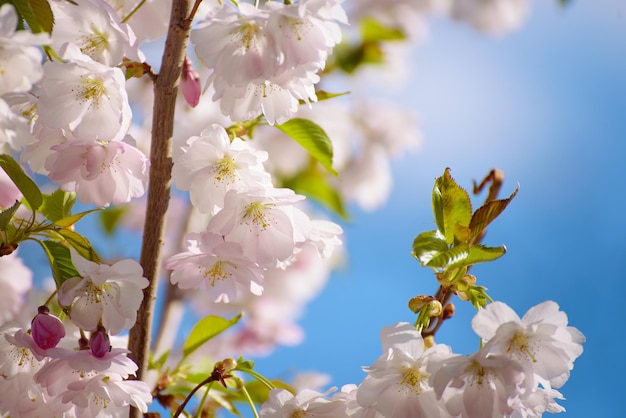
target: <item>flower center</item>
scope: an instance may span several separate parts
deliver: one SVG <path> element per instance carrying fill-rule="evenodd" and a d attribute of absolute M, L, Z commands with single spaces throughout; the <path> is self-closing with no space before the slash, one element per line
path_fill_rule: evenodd
<path fill-rule="evenodd" d="M 233 183 L 236 179 L 235 169 L 236 167 L 233 159 L 231 155 L 226 155 L 223 159 L 219 160 L 215 165 L 214 171 L 215 173 L 215 179 L 220 182 L 225 182 L 229 184 Z"/>
<path fill-rule="evenodd" d="M 269 226 L 271 225 L 266 212 L 269 206 L 274 206 L 271 204 L 264 204 L 260 202 L 254 202 L 246 206 L 243 219 L 251 223 L 258 228 L 265 230 Z"/>
<path fill-rule="evenodd" d="M 533 347 L 532 341 L 530 341 L 527 335 L 518 330 L 510 341 L 509 347 L 507 348 L 507 352 L 517 356 L 518 357 L 525 357 L 533 362 L 537 361 L 535 357 L 536 352 L 535 347 Z"/>
<path fill-rule="evenodd" d="M 223 261 L 217 261 L 210 269 L 206 269 L 204 275 L 210 282 L 212 287 L 214 287 L 216 281 L 221 280 L 226 280 L 232 277 L 232 273 L 224 269 L 225 265 L 230 264 L 230 263 Z M 235 268 L 237 266 L 232 266 Z"/>
<path fill-rule="evenodd" d="M 82 85 L 79 89 L 77 93 L 77 99 L 81 102 L 87 101 L 91 101 L 91 104 L 97 108 L 99 105 L 100 100 L 105 93 L 105 89 L 104 82 L 101 80 L 93 78 L 82 78 Z"/>
<path fill-rule="evenodd" d="M 402 377 L 399 383 L 400 383 L 402 390 L 408 395 L 418 395 L 422 393 L 426 386 L 428 378 L 428 374 L 421 371 L 417 368 L 407 367 L 409 366 L 404 366 L 403 369 Z"/>
<path fill-rule="evenodd" d="M 102 52 L 108 48 L 108 40 L 105 34 L 101 33 L 93 26 L 91 28 L 93 33 L 81 37 L 81 43 L 80 50 L 86 55 L 97 61 Z"/>
<path fill-rule="evenodd" d="M 291 414 L 290 418 L 305 418 L 306 416 L 306 412 L 301 410 L 297 410 Z"/>

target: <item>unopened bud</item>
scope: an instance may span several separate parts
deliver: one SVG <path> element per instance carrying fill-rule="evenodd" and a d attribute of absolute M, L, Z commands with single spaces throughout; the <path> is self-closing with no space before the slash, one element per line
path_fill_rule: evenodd
<path fill-rule="evenodd" d="M 45 350 L 56 347 L 58 343 L 65 335 L 65 330 L 62 322 L 55 316 L 49 313 L 49 308 L 43 305 L 38 308 L 38 313 L 31 322 L 32 336 L 35 343 L 41 348 Z"/>
<path fill-rule="evenodd" d="M 237 361 L 232 358 L 226 358 L 221 362 L 224 372 L 227 373 L 235 369 L 238 365 Z"/>
<path fill-rule="evenodd" d="M 476 276 L 468 274 L 459 280 L 456 286 L 457 294 L 460 299 L 467 302 L 470 298 L 467 292 L 471 286 L 474 286 L 476 282 Z"/>
<path fill-rule="evenodd" d="M 89 346 L 92 353 L 95 357 L 100 358 L 104 357 L 111 349 L 110 340 L 108 335 L 106 331 L 102 326 L 98 326 L 97 331 L 91 333 L 89 341 Z"/>
<path fill-rule="evenodd" d="M 450 318 L 454 315 L 455 311 L 455 307 L 454 304 L 450 303 L 449 303 L 444 307 L 443 314 L 443 319 L 445 320 Z"/>
<path fill-rule="evenodd" d="M 434 297 L 426 295 L 419 295 L 409 300 L 408 305 L 409 308 L 412 312 L 417 313 L 421 311 L 424 307 L 432 301 L 434 300 Z"/>
<path fill-rule="evenodd" d="M 443 311 L 443 307 L 440 301 L 436 300 L 434 300 L 429 303 L 429 315 L 432 317 L 438 317 Z"/>
<path fill-rule="evenodd" d="M 191 62 L 186 56 L 183 65 L 179 86 L 185 100 L 190 106 L 195 107 L 198 105 L 202 90 L 199 75 L 194 69 Z"/>

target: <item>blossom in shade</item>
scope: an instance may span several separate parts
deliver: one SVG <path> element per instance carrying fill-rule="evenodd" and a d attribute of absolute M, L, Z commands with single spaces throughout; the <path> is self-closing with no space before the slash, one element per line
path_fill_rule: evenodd
<path fill-rule="evenodd" d="M 363 368 L 368 375 L 360 385 L 357 394 L 357 401 L 364 408 L 374 409 L 387 418 L 426 417 L 432 417 L 445 416 L 445 410 L 442 402 L 438 401 L 435 393 L 429 381 L 431 373 L 430 366 L 451 355 L 449 347 L 439 344 L 424 350 L 424 342 L 421 335 L 414 327 L 407 323 L 399 323 L 391 327 L 384 327 L 381 333 L 383 352 L 382 356 L 371 366 Z"/>
<path fill-rule="evenodd" d="M 50 314 L 48 306 L 43 305 L 38 308 L 38 314 L 33 319 L 31 323 L 32 335 L 34 341 L 39 347 L 45 350 L 56 347 L 58 343 L 65 335 L 65 329 L 63 324 L 58 317 Z"/>
<path fill-rule="evenodd" d="M 31 290 L 33 282 L 32 279 L 33 273 L 23 262 L 16 252 L 0 257 L 0 307 L 0 325 L 15 319 L 15 317 L 22 309 L 27 292 Z M 0 198 L 5 192 L 7 193 L 12 191 L 10 187 L 3 189 L 5 186 L 2 180 L 2 174 L 5 172 L 0 168 Z M 7 206 L 12 206 L 15 202 L 16 195 L 8 197 L 13 199 L 7 199 Z M 0 210 L 4 202 L 0 201 Z M 20 193 L 19 198 L 22 198 Z"/>
<path fill-rule="evenodd" d="M 15 151 L 20 151 L 29 144 L 34 142 L 35 138 L 31 134 L 26 118 L 18 114 L 12 110 L 5 100 L 0 98 L 0 152 L 4 151 L 8 151 L 7 147 Z"/>
<path fill-rule="evenodd" d="M 284 389 L 274 389 L 270 391 L 268 400 L 263 404 L 259 412 L 259 416 L 265 418 L 304 417 L 310 416 L 321 418 L 335 418 L 345 416 L 346 404 L 340 400 L 333 401 L 326 399 L 322 393 L 307 389 L 301 391 L 294 396 L 292 393 Z"/>
<path fill-rule="evenodd" d="M 271 187 L 270 175 L 265 172 L 262 163 L 268 158 L 265 152 L 252 150 L 247 143 L 238 138 L 234 138 L 231 142 L 225 129 L 219 125 L 215 124 L 202 132 L 200 137 L 193 136 L 187 140 L 186 146 L 181 147 L 182 153 L 174 161 L 172 176 L 178 188 L 190 191 L 190 198 L 193 205 L 202 213 L 214 213 L 224 206 L 224 197 L 229 190 L 245 190 L 257 187 Z"/>
<path fill-rule="evenodd" d="M 71 250 L 72 261 L 80 275 L 66 280 L 59 289 L 58 298 L 60 305 L 70 308 L 69 315 L 73 323 L 83 329 L 96 332 L 99 322 L 113 335 L 117 335 L 124 329 L 129 329 L 134 325 L 138 308 L 143 298 L 142 289 L 148 285 L 148 280 L 142 276 L 142 268 L 136 261 L 128 259 L 120 261 L 112 265 L 94 263 L 78 255 L 75 251 Z"/>
<path fill-rule="evenodd" d="M 450 416 L 466 418 L 480 417 L 485 418 L 499 418 L 509 415 L 514 411 L 513 400 L 526 396 L 531 392 L 534 385 L 532 374 L 528 375 L 523 366 L 512 358 L 502 355 L 490 355 L 487 350 L 482 349 L 470 356 L 454 356 L 444 360 L 433 374 L 432 382 L 438 398 L 442 399 L 446 390 L 445 404 Z"/>
<path fill-rule="evenodd" d="M 116 204 L 129 202 L 133 198 L 139 197 L 144 194 L 147 186 L 149 161 L 145 154 L 130 144 L 121 141 L 101 142 L 78 140 L 67 140 L 50 148 L 52 152 L 45 161 L 45 168 L 50 179 L 61 185 L 62 189 L 66 191 L 74 191 L 81 202 L 85 204 L 93 204 L 99 206 L 108 206 L 111 202 Z"/>
<path fill-rule="evenodd" d="M 80 51 L 79 47 L 71 43 L 66 43 L 59 52 L 61 56 L 66 62 L 50 61 L 46 62 L 43 67 L 44 74 L 37 109 L 42 123 L 51 128 L 66 129 L 79 139 L 108 141 L 113 140 L 121 140 L 126 134 L 130 125 L 132 115 L 125 88 L 125 76 L 120 68 L 108 66 L 95 61 Z"/>
<path fill-rule="evenodd" d="M 558 388 L 562 386 L 568 378 L 574 361 L 583 351 L 582 344 L 585 340 L 583 334 L 575 328 L 568 325 L 567 315 L 559 309 L 558 305 L 552 301 L 546 301 L 532 308 L 520 319 L 510 307 L 501 302 L 494 302 L 478 312 L 472 320 L 472 326 L 474 330 L 485 342 L 485 348 L 491 354 L 506 355 L 510 356 L 530 369 L 539 377 L 549 382 L 551 387 Z"/>
<path fill-rule="evenodd" d="M 466 22 L 475 29 L 484 32 L 492 34 L 502 34 L 518 28 L 524 21 L 528 14 L 530 7 L 530 2 L 527 0 L 452 0 L 450 6 L 450 14 L 455 19 Z"/>
<path fill-rule="evenodd" d="M 183 289 L 195 288 L 206 289 L 214 302 L 221 302 L 228 303 L 242 300 L 249 294 L 260 295 L 262 291 L 263 269 L 253 262 L 243 256 L 240 244 L 225 241 L 221 235 L 211 232 L 200 233 L 189 233 L 185 238 L 185 244 L 187 251 L 174 255 L 167 260 L 166 267 L 172 271 L 171 282 Z"/>
<path fill-rule="evenodd" d="M 27 92 L 42 76 L 41 62 L 42 56 L 40 49 L 35 46 L 49 44 L 49 34 L 35 34 L 27 30 L 16 30 L 18 23 L 18 16 L 13 5 L 5 3 L 0 8 L 0 96 L 12 92 Z"/>

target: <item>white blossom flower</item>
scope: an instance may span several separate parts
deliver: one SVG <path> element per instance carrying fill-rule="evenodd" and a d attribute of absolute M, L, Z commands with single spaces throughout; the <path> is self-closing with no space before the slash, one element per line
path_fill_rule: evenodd
<path fill-rule="evenodd" d="M 452 0 L 451 7 L 451 13 L 452 17 L 458 20 L 465 21 L 477 30 L 492 34 L 502 34 L 518 28 L 523 22 L 527 16 L 530 8 L 529 0 Z"/>
<path fill-rule="evenodd" d="M 34 142 L 35 138 L 31 134 L 27 119 L 21 115 L 16 114 L 2 98 L 0 98 L 0 152 L 4 151 L 8 152 L 7 146 L 14 151 L 20 151 L 29 144 Z"/>
<path fill-rule="evenodd" d="M 268 400 L 263 404 L 259 412 L 260 417 L 267 418 L 301 417 L 338 418 L 347 416 L 345 411 L 346 407 L 345 403 L 340 400 L 329 400 L 324 398 L 324 394 L 311 390 L 304 390 L 300 392 L 295 396 L 290 392 L 284 389 L 274 389 L 270 391 Z"/>
<path fill-rule="evenodd" d="M 30 90 L 33 84 L 40 80 L 42 76 L 41 61 L 42 57 L 41 50 L 34 45 L 43 45 L 49 43 L 49 34 L 34 34 L 27 30 L 16 30 L 18 22 L 18 17 L 13 5 L 5 3 L 0 8 L 0 96 L 12 92 L 25 92 Z"/>
<path fill-rule="evenodd" d="M 575 359 L 582 354 L 583 349 L 581 344 L 585 341 L 584 336 L 576 328 L 567 326 L 568 320 L 566 314 L 559 310 L 559 306 L 554 301 L 546 301 L 532 308 L 520 319 L 512 309 L 502 302 L 494 302 L 478 312 L 472 321 L 472 326 L 474 330 L 486 343 L 485 349 L 494 354 L 506 354 L 525 364 L 534 371 L 536 375 L 548 381 L 552 387 L 557 388 L 561 387 L 569 377 Z"/>
<path fill-rule="evenodd" d="M 43 67 L 44 75 L 38 105 L 38 112 L 41 122 L 52 128 L 67 129 L 78 139 L 109 141 L 122 139 L 127 133 L 132 116 L 125 88 L 125 78 L 121 69 L 100 64 L 81 52 L 77 46 L 67 42 L 60 51 L 60 56 L 68 62 L 47 61 Z"/>
<path fill-rule="evenodd" d="M 49 178 L 59 184 L 64 191 L 75 191 L 78 198 L 84 204 L 92 203 L 98 206 L 108 206 L 111 202 L 116 204 L 129 202 L 133 198 L 139 197 L 144 194 L 147 186 L 149 160 L 143 153 L 133 146 L 121 141 L 101 142 L 78 140 L 69 140 L 51 147 L 52 153 L 47 157 L 45 165 Z"/>
<path fill-rule="evenodd" d="M 226 241 L 237 243 L 241 246 L 246 257 L 264 267 L 273 267 L 292 258 L 297 249 L 298 244 L 306 240 L 306 232 L 310 230 L 310 220 L 306 214 L 294 206 L 296 202 L 302 200 L 304 196 L 297 195 L 290 189 L 277 189 L 269 188 L 246 192 L 230 191 L 226 194 L 224 208 L 215 215 L 210 221 L 207 229 L 223 235 Z"/>
<path fill-rule="evenodd" d="M 14 319 L 15 315 L 19 313 L 23 306 L 26 294 L 32 287 L 32 281 L 33 273 L 23 262 L 15 251 L 11 254 L 0 257 L 0 307 L 0 325 L 5 323 Z M 2 195 L 9 192 L 13 183 L 9 185 L 5 185 L 2 179 L 5 170 L 0 169 L 0 208 L 1 210 L 6 200 L 6 207 L 13 205 L 16 198 L 20 199 L 21 195 L 10 194 L 6 197 L 10 199 L 3 200 Z"/>
<path fill-rule="evenodd" d="M 367 408 L 373 407 L 386 418 L 427 417 L 434 417 L 445 416 L 445 411 L 442 403 L 438 401 L 435 393 L 429 382 L 430 374 L 428 367 L 430 362 L 436 362 L 450 356 L 450 351 L 449 347 L 439 344 L 424 350 L 424 342 L 420 333 L 408 323 L 399 323 L 392 327 L 384 327 L 381 333 L 381 337 L 383 348 L 383 354 L 371 367 L 364 367 L 364 371 L 368 374 L 359 387 L 357 394 L 357 401 L 362 407 Z"/>
<path fill-rule="evenodd" d="M 142 289 L 148 285 L 148 280 L 142 276 L 142 267 L 133 260 L 128 259 L 120 261 L 112 265 L 98 264 L 85 259 L 78 255 L 75 251 L 71 250 L 72 262 L 81 276 L 70 278 L 61 285 L 58 295 L 60 305 L 70 308 L 69 314 L 72 322 L 81 328 L 90 331 L 95 331 L 99 322 L 113 335 L 119 334 L 123 329 L 129 329 L 135 324 L 137 311 L 143 298 Z"/>
<path fill-rule="evenodd" d="M 168 26 L 172 0 L 145 0 L 137 10 L 136 8 L 141 2 L 141 0 L 106 0 L 117 13 L 121 17 L 125 18 L 134 10 L 136 11 L 129 19 L 127 23 L 132 29 L 137 38 L 139 43 L 156 40 L 164 36 L 166 33 Z"/>
<path fill-rule="evenodd" d="M 224 128 L 218 125 L 214 125 L 209 129 L 204 130 L 199 137 L 191 137 L 187 142 L 187 146 L 182 148 L 183 154 L 174 160 L 172 176 L 178 188 L 182 190 L 189 190 L 192 204 L 202 213 L 214 213 L 224 206 L 224 195 L 230 190 L 245 190 L 258 187 L 271 187 L 271 180 L 269 174 L 265 172 L 262 164 L 267 158 L 267 154 L 262 151 L 256 151 L 250 148 L 247 143 L 238 138 L 234 138 L 231 142 Z"/>
<path fill-rule="evenodd" d="M 183 289 L 195 288 L 206 289 L 209 293 L 212 301 L 226 303 L 239 301 L 249 294 L 260 295 L 263 289 L 262 284 L 262 268 L 243 256 L 240 245 L 232 242 L 225 242 L 222 236 L 212 232 L 206 232 L 202 234 L 194 233 L 187 234 L 185 238 L 185 245 L 188 251 L 174 255 L 167 260 L 166 267 L 173 271 L 171 275 L 171 281 Z"/>
<path fill-rule="evenodd" d="M 527 375 L 528 370 L 512 358 L 502 355 L 490 355 L 487 350 L 482 349 L 470 356 L 456 356 L 443 360 L 433 375 L 432 383 L 439 399 L 446 393 L 445 404 L 450 416 L 469 418 L 477 417 L 486 418 L 500 418 L 512 413 L 514 409 L 511 405 L 517 398 L 526 396 L 531 392 L 534 385 L 534 380 L 531 373 Z"/>
<path fill-rule="evenodd" d="M 54 30 L 52 34 L 52 48 L 59 49 L 67 42 L 74 43 L 80 48 L 81 52 L 99 63 L 109 66 L 119 65 L 124 57 L 136 61 L 141 61 L 137 48 L 135 35 L 126 24 L 122 23 L 120 17 L 105 0 L 77 0 L 76 2 L 54 1 L 50 3 L 54 14 L 55 22 Z"/>

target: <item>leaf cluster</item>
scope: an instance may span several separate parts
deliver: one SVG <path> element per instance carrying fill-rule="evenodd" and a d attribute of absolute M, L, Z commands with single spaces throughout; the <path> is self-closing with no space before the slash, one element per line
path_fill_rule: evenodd
<path fill-rule="evenodd" d="M 446 168 L 442 176 L 436 179 L 432 194 L 432 206 L 437 229 L 421 233 L 414 239 L 412 254 L 423 266 L 433 269 L 441 286 L 447 290 L 456 292 L 462 283 L 466 294 L 470 296 L 470 300 L 475 307 L 483 307 L 490 298 L 484 293 L 485 289 L 467 282 L 467 271 L 472 265 L 496 260 L 507 252 L 504 245 L 495 247 L 483 245 L 480 242 L 486 229 L 506 208 L 517 193 L 517 188 L 507 199 L 487 201 L 474 212 L 468 192 L 457 184 L 450 174 L 450 169 Z"/>
<path fill-rule="evenodd" d="M 20 243 L 26 240 L 33 240 L 40 244 L 49 261 L 53 277 L 58 287 L 68 278 L 79 276 L 71 260 L 70 248 L 74 249 L 79 255 L 93 262 L 100 262 L 100 258 L 92 246 L 88 239 L 74 230 L 74 225 L 85 216 L 100 209 L 98 208 L 73 214 L 72 210 L 76 201 L 75 194 L 63 191 L 59 189 L 50 194 L 42 193 L 36 184 L 13 158 L 4 153 L 0 157 L 0 166 L 7 174 L 23 195 L 22 201 L 16 201 L 14 205 L 0 212 L 0 255 L 6 255 L 17 248 Z M 26 211 L 18 211 L 23 206 Z M 25 219 L 23 212 L 29 214 Z"/>

